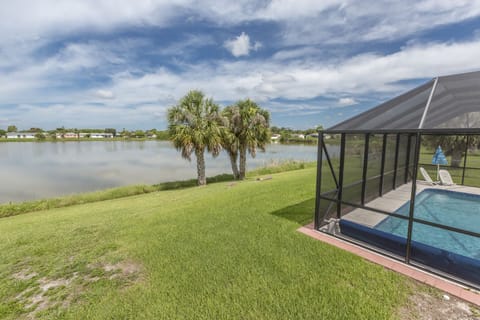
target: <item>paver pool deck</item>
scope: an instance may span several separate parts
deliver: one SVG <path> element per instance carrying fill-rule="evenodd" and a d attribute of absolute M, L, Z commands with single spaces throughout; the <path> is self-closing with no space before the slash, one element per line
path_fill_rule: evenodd
<path fill-rule="evenodd" d="M 387 193 L 381 197 L 375 199 L 367 203 L 365 206 L 390 212 L 394 212 L 404 204 L 410 200 L 411 190 L 412 185 L 409 183 L 401 186 Z M 374 227 L 388 216 L 379 213 L 363 209 L 356 209 L 341 218 L 347 220 L 370 227 Z M 471 187 L 459 185 L 448 186 L 434 185 L 434 186 L 421 182 L 417 182 L 416 195 L 425 189 L 429 188 L 454 191 L 480 195 L 480 188 Z"/>

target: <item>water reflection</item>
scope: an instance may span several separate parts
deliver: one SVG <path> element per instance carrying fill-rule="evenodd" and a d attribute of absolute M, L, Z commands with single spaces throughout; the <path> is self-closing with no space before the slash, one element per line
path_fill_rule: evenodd
<path fill-rule="evenodd" d="M 168 141 L 99 141 L 95 142 L 44 142 L 0 143 L 0 156 L 2 160 L 0 194 L 0 202 L 21 201 L 96 190 L 113 187 L 134 184 L 152 184 L 168 181 L 196 178 L 196 168 L 194 158 L 189 162 L 181 158 L 180 153 L 175 150 Z M 250 169 L 265 165 L 271 162 L 285 160 L 316 161 L 316 146 L 271 144 L 265 153 L 258 153 L 255 159 L 249 158 L 247 165 Z M 210 155 L 206 155 L 208 176 L 231 172 L 227 155 L 222 154 L 214 160 Z"/>

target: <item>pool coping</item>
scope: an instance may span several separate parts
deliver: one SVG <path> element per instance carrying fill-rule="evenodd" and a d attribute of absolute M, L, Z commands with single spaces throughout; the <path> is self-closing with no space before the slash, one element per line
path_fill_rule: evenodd
<path fill-rule="evenodd" d="M 406 264 L 375 252 L 366 249 L 354 244 L 316 230 L 313 228 L 313 224 L 308 224 L 296 230 L 315 239 L 352 253 L 374 263 L 378 264 L 388 269 L 399 273 L 436 288 L 463 300 L 480 307 L 480 293 L 459 284 L 440 277 L 426 272 L 411 265 Z"/>

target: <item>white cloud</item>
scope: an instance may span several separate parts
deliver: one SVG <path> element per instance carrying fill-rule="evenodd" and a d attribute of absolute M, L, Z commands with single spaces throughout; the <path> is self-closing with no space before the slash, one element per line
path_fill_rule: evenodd
<path fill-rule="evenodd" d="M 462 0 L 458 1 L 438 0 L 403 1 L 399 2 L 385 1 L 375 1 L 375 7 L 364 1 L 348 0 L 333 0 L 320 2 L 312 0 L 280 0 L 271 2 L 264 9 L 256 11 L 256 16 L 284 23 L 284 40 L 290 44 L 306 44 L 347 43 L 380 40 L 389 40 L 403 38 L 413 34 L 419 34 L 426 30 L 451 23 L 457 23 L 480 15 L 480 2 L 476 1 Z"/>
<path fill-rule="evenodd" d="M 91 121 L 94 113 L 96 122 L 131 119 L 140 121 L 161 116 L 164 110 L 192 88 L 199 88 L 220 102 L 229 102 L 249 96 L 276 110 L 286 110 L 274 100 L 296 101 L 289 105 L 289 112 L 314 113 L 321 107 L 308 100 L 326 96 L 337 106 L 353 104 L 367 96 L 386 98 L 408 89 L 410 85 L 395 83 L 401 80 L 428 78 L 440 75 L 480 69 L 480 39 L 443 43 L 423 43 L 413 40 L 396 52 L 385 54 L 368 52 L 352 57 L 327 53 L 333 58 L 325 58 L 327 49 L 335 48 L 337 43 L 398 40 L 442 25 L 464 21 L 480 15 L 480 1 L 421 0 L 406 2 L 377 1 L 375 6 L 352 0 L 329 0 L 320 2 L 312 0 L 281 0 L 266 2 L 247 0 L 230 1 L 206 0 L 202 6 L 192 5 L 193 0 L 162 1 L 158 0 L 118 1 L 114 3 L 108 0 L 62 1 L 51 0 L 37 1 L 20 0 L 1 2 L 0 8 L 0 117 L 15 120 L 24 117 L 5 105 L 29 105 L 30 120 L 47 119 L 64 119 L 68 121 Z M 195 63 L 186 62 L 185 56 L 202 46 L 223 45 L 216 35 L 183 35 L 180 43 L 155 45 L 151 55 L 180 56 L 167 61 L 176 68 L 170 69 L 135 59 L 135 51 L 152 50 L 151 40 L 117 38 L 107 41 L 64 42 L 69 35 L 96 34 L 108 35 L 111 30 L 126 30 L 130 27 L 174 27 L 179 20 L 207 22 L 223 28 L 243 26 L 253 21 L 275 24 L 278 37 L 267 43 L 269 50 L 279 48 L 270 59 L 228 61 L 203 59 Z M 262 46 L 243 31 L 239 36 L 224 42 L 224 46 L 236 57 L 247 56 Z M 37 56 L 52 40 L 63 47 L 48 56 Z M 174 19 L 188 16 L 192 19 Z M 95 78 L 102 75 L 101 82 Z M 51 107 L 38 107 L 47 104 Z"/>
<path fill-rule="evenodd" d="M 104 90 L 100 89 L 95 92 L 95 96 L 102 99 L 114 99 L 115 97 L 114 93 L 113 92 L 109 90 Z"/>
<path fill-rule="evenodd" d="M 276 0 L 265 2 L 249 0 L 228 1 L 206 0 L 205 5 L 198 9 L 197 14 L 221 25 L 236 25 L 260 20 L 279 23 L 284 44 L 294 45 L 331 44 L 371 41 L 397 40 L 451 23 L 456 23 L 480 16 L 480 2 L 468 0 L 451 1 L 447 0 L 416 0 L 396 1 L 382 0 L 376 1 L 374 7 L 369 2 L 354 0 L 327 0 L 323 1 L 307 0 Z"/>
<path fill-rule="evenodd" d="M 181 56 L 183 57 L 191 51 L 202 47 L 207 46 L 215 45 L 216 43 L 214 39 L 211 35 L 204 35 L 200 34 L 198 35 L 190 35 L 186 37 L 180 41 L 174 43 L 167 46 L 162 46 L 155 51 L 157 53 L 166 56 L 170 55 Z"/>
<path fill-rule="evenodd" d="M 296 100 L 313 99 L 320 96 L 325 97 L 344 105 L 367 95 L 388 97 L 408 89 L 412 85 L 398 84 L 396 81 L 423 78 L 429 78 L 439 75 L 476 70 L 480 69 L 480 39 L 475 41 L 442 44 L 436 43 L 406 47 L 399 51 L 387 55 L 373 54 L 364 54 L 343 60 L 335 64 L 324 64 L 317 62 L 268 60 L 248 61 L 219 61 L 211 63 L 183 64 L 180 73 L 161 67 L 149 72 L 140 72 L 134 68 L 132 72 L 119 70 L 111 75 L 109 84 L 103 84 L 101 89 L 66 89 L 61 86 L 59 75 L 76 77 L 88 73 L 91 68 L 99 68 L 109 61 L 116 61 L 116 56 L 100 50 L 101 44 L 65 48 L 62 52 L 38 65 L 31 65 L 0 78 L 0 104 L 30 104 L 60 101 L 65 105 L 99 103 L 111 108 L 123 109 L 135 105 L 157 105 L 165 108 L 171 105 L 190 89 L 197 88 L 204 91 L 218 101 L 229 102 L 248 96 L 268 105 L 272 99 Z M 0 110 L 0 117 L 13 117 Z M 463 59 L 450 59 L 454 56 Z"/>
<path fill-rule="evenodd" d="M 224 47 L 230 51 L 233 56 L 237 57 L 244 56 L 248 56 L 251 50 L 255 51 L 259 49 L 262 45 L 261 43 L 257 41 L 252 46 L 249 35 L 243 32 L 234 39 L 228 40 L 224 42 Z"/>
<path fill-rule="evenodd" d="M 274 54 L 272 58 L 278 60 L 299 59 L 304 59 L 308 58 L 312 56 L 316 56 L 320 55 L 321 51 L 320 49 L 313 47 L 308 47 L 306 46 L 304 47 L 292 49 L 287 49 L 278 51 Z"/>
<path fill-rule="evenodd" d="M 199 64 L 186 66 L 183 72 L 176 74 L 166 69 L 162 68 L 153 73 L 146 74 L 139 77 L 131 74 L 123 74 L 115 78 L 111 91 L 119 93 L 117 100 L 123 100 L 129 103 L 139 99 L 163 101 L 166 96 L 178 99 L 191 88 L 197 88 L 221 101 L 233 101 L 247 96 L 265 101 L 272 99 L 288 99 L 292 100 L 311 99 L 321 96 L 335 97 L 339 104 L 355 103 L 358 96 L 367 95 L 380 95 L 390 96 L 408 89 L 411 85 L 399 84 L 395 82 L 408 79 L 431 78 L 440 74 L 447 74 L 480 69 L 480 41 L 444 44 L 430 44 L 421 46 L 407 47 L 400 51 L 388 55 L 368 54 L 347 59 L 336 65 L 306 64 L 295 61 L 288 63 L 281 61 L 241 61 L 229 62 L 223 61 L 213 64 Z M 452 56 L 462 56 L 461 60 L 451 59 Z M 350 96 L 345 98 L 347 92 Z"/>
<path fill-rule="evenodd" d="M 112 1 L 108 0 L 61 1 L 53 0 L 33 1 L 29 0 L 15 0 L 0 3 L 0 43 L 8 44 L 34 41 L 91 30 L 104 32 L 118 28 L 150 26 L 163 27 L 172 25 L 180 16 L 185 21 L 207 21 L 221 26 L 239 25 L 259 20 L 278 23 L 284 40 L 291 44 L 323 44 L 327 42 L 341 43 L 374 40 L 396 39 L 427 30 L 450 23 L 456 23 L 480 16 L 480 2 L 468 0 L 415 0 L 394 2 L 387 0 L 375 1 L 375 7 L 366 2 L 354 0 L 275 0 L 271 1 L 239 0 L 233 2 L 228 0 L 204 0 L 201 6 L 193 0 L 138 0 L 133 2 L 129 0 Z"/>
<path fill-rule="evenodd" d="M 120 1 L 98 0 L 67 1 L 46 0 L 42 1 L 18 0 L 16 1 L 4 1 L 0 6 L 0 38 L 6 40 L 15 38 L 24 40 L 40 37 L 49 37 L 54 34 L 66 34 L 83 30 L 92 30 L 106 31 L 121 25 L 152 25 L 163 26 L 179 14 L 178 8 L 190 4 L 190 1 L 179 0 L 163 1 L 139 0 L 134 2 L 126 0 Z"/>
<path fill-rule="evenodd" d="M 354 99 L 350 97 L 343 97 L 345 98 L 341 98 L 338 100 L 338 104 L 342 106 L 350 106 L 358 103 L 357 102 L 355 99 Z"/>

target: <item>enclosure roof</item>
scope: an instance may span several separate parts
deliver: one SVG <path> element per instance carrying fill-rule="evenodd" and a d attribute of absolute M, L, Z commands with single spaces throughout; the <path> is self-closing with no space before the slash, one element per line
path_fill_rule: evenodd
<path fill-rule="evenodd" d="M 383 103 L 378 106 L 338 124 L 326 131 L 376 130 L 459 129 L 480 129 L 480 71 L 437 77 L 414 89 Z"/>

